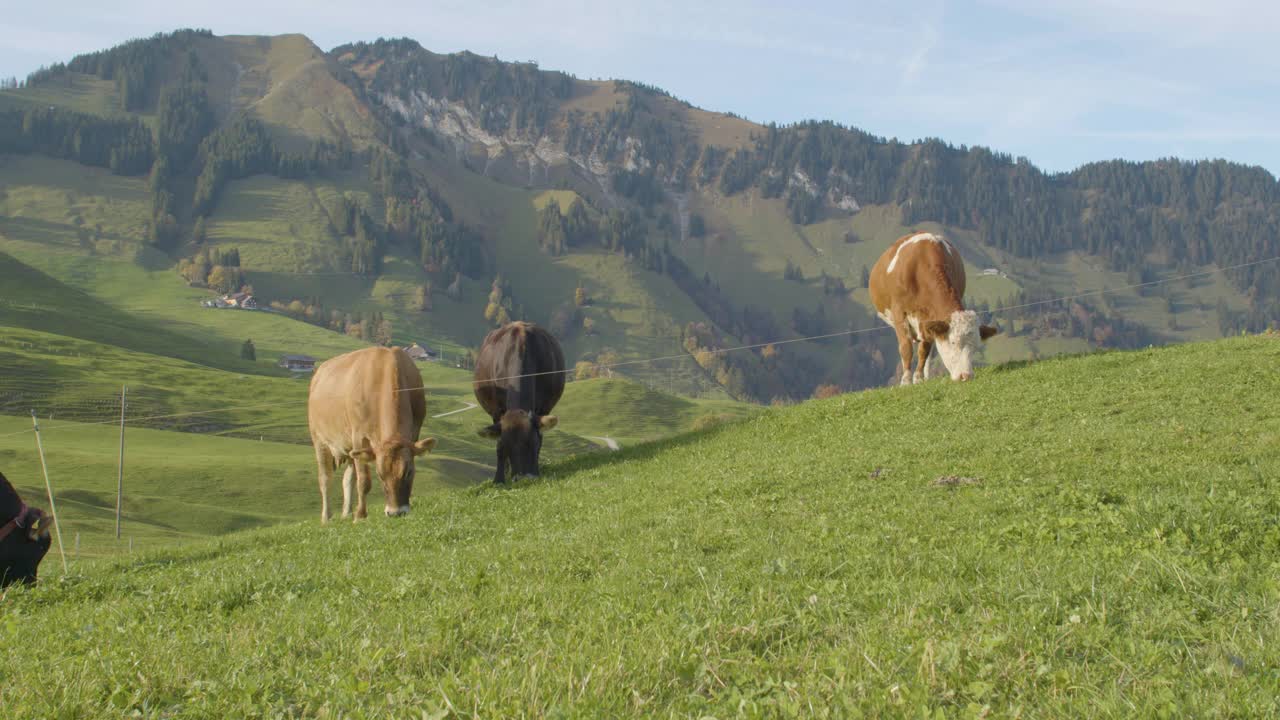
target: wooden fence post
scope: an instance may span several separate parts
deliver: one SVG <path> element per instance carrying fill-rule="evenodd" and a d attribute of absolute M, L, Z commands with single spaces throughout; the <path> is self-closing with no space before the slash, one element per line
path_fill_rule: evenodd
<path fill-rule="evenodd" d="M 125 421 L 127 386 L 122 386 L 120 405 L 120 423 L 118 469 L 117 498 L 115 524 L 115 536 L 118 541 L 121 536 L 121 527 L 123 480 L 123 470 L 125 439 Z"/>
<path fill-rule="evenodd" d="M 65 576 L 68 572 L 67 563 L 61 533 L 61 523 L 58 517 L 44 453 L 37 416 L 34 409 L 31 411 L 37 446 L 47 490 L 51 513 L 53 517 L 56 536 Z"/>

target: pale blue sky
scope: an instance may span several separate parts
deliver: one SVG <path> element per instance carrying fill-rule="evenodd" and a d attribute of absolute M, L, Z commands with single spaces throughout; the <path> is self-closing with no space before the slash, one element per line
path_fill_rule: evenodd
<path fill-rule="evenodd" d="M 228 0 L 185 8 L 166 0 L 40 3 L 3 1 L 0 76 L 24 76 L 36 67 L 133 38 L 179 27 L 206 27 L 218 34 L 305 33 L 324 49 L 353 40 L 406 35 L 439 53 L 465 49 L 510 60 L 530 60 L 583 77 L 619 77 L 657 85 L 705 109 L 732 111 L 756 121 L 785 123 L 808 118 L 830 119 L 905 141 L 933 135 L 956 144 L 980 144 L 1029 159 L 1049 171 L 1067 170 L 1093 160 L 1223 157 L 1280 172 L 1280 56 L 1273 39 L 1280 26 L 1280 3 L 1233 0 L 987 0 L 963 2 L 821 2 L 799 3 L 645 0 L 637 2 L 426 2 L 298 0 L 280 3 Z"/>

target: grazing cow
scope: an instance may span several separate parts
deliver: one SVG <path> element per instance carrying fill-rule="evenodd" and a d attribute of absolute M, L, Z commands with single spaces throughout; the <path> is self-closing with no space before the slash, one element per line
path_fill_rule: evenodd
<path fill-rule="evenodd" d="M 984 341 L 998 332 L 998 328 L 979 324 L 976 312 L 964 309 L 962 301 L 966 283 L 964 267 L 958 250 L 942 236 L 922 231 L 899 238 L 880 258 L 871 272 L 869 286 L 871 299 L 880 317 L 896 330 L 901 360 L 901 385 L 917 383 L 930 378 L 929 361 L 934 345 L 953 380 L 966 381 L 973 377 L 973 351 Z M 911 372 L 913 342 L 918 344 L 916 370 Z"/>
<path fill-rule="evenodd" d="M 435 444 L 435 438 L 418 439 L 426 415 L 426 402 L 421 376 L 413 361 L 403 350 L 371 347 L 340 355 L 321 364 L 311 378 L 308 405 L 308 422 L 319 468 L 319 484 L 322 502 L 322 523 L 329 519 L 328 489 L 334 469 L 341 463 L 351 462 L 343 477 L 343 519 L 350 515 L 353 486 L 358 483 L 355 521 L 367 517 L 366 498 L 372 483 L 367 463 L 374 462 L 386 496 L 385 513 L 388 517 L 408 514 L 415 471 L 415 458 L 431 450 Z"/>
<path fill-rule="evenodd" d="M 49 524 L 42 510 L 27 507 L 8 480 L 0 472 L 0 589 L 16 582 L 33 585 L 37 578 L 38 566 L 50 548 Z"/>
<path fill-rule="evenodd" d="M 549 332 L 530 323 L 514 322 L 487 334 L 480 350 L 474 375 L 475 397 L 494 422 L 479 431 L 482 437 L 497 438 L 497 466 L 494 482 L 505 482 L 506 465 L 510 463 L 513 476 L 538 476 L 542 432 L 556 427 L 557 418 L 550 413 L 563 393 L 565 382 L 565 360 L 559 343 Z"/>

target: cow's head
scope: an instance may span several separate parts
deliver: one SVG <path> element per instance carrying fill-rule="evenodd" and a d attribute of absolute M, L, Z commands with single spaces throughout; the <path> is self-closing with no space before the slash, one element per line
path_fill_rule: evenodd
<path fill-rule="evenodd" d="M 0 528 L 8 528 L 0 542 L 0 588 L 16 583 L 33 584 L 37 578 L 38 566 L 47 553 L 51 546 L 50 521 L 40 509 L 23 507 L 21 513 L 0 523 Z"/>
<path fill-rule="evenodd" d="M 516 476 L 539 476 L 539 458 L 542 441 L 542 433 L 555 427 L 559 420 L 554 415 L 536 416 L 524 410 L 507 410 L 498 423 L 487 426 L 480 431 L 480 436 L 498 439 L 498 453 L 501 461 L 510 461 L 512 474 Z"/>
<path fill-rule="evenodd" d="M 437 442 L 434 438 L 425 438 L 416 442 L 397 440 L 385 443 L 372 453 L 366 450 L 356 454 L 358 459 L 371 460 L 375 461 L 378 474 L 383 486 L 385 501 L 385 514 L 389 517 L 405 515 L 410 511 L 410 501 L 416 470 L 415 458 L 431 451 Z"/>
<path fill-rule="evenodd" d="M 939 355 L 953 380 L 964 381 L 973 378 L 973 353 L 980 347 L 981 343 L 999 332 L 997 327 L 985 325 L 980 325 L 975 311 L 953 311 L 949 321 L 930 321 L 924 325 L 924 340 L 934 341 Z"/>

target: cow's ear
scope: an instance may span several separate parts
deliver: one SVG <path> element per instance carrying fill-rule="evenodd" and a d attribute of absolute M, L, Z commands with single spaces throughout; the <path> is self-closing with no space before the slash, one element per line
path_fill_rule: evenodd
<path fill-rule="evenodd" d="M 927 322 L 924 327 L 926 338 L 931 340 L 937 338 L 945 338 L 949 333 L 949 323 L 945 321 L 938 321 L 937 320 Z"/>
<path fill-rule="evenodd" d="M 979 331 L 980 338 L 984 341 L 997 334 L 1000 332 L 999 328 L 995 326 L 981 325 Z"/>
<path fill-rule="evenodd" d="M 413 456 L 420 456 L 431 451 L 435 447 L 436 443 L 435 438 L 424 438 L 411 446 Z"/>
<path fill-rule="evenodd" d="M 492 439 L 497 438 L 501 436 L 501 427 L 499 423 L 494 423 L 480 429 L 478 433 L 480 437 Z"/>
<path fill-rule="evenodd" d="M 553 415 L 539 417 L 538 423 L 540 430 L 550 430 L 555 428 L 558 423 L 558 418 Z"/>
<path fill-rule="evenodd" d="M 37 541 L 49 535 L 51 528 L 51 518 L 39 509 L 31 510 L 30 516 L 27 521 L 28 525 L 28 538 L 32 541 Z"/>

